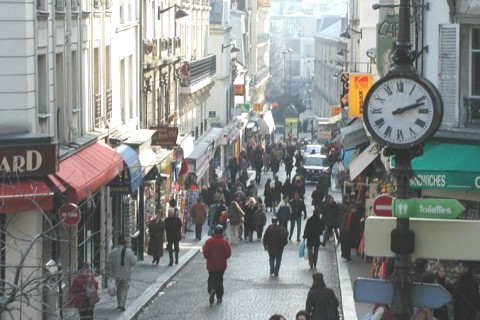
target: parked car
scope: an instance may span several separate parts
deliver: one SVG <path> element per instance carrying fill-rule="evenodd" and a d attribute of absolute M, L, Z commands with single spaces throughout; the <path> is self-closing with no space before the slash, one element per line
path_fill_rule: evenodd
<path fill-rule="evenodd" d="M 326 155 L 316 154 L 305 154 L 304 161 L 304 168 L 306 171 L 306 175 L 305 179 L 308 181 L 324 181 L 329 185 L 328 181 L 330 181 L 330 168 L 328 165 L 328 161 Z"/>

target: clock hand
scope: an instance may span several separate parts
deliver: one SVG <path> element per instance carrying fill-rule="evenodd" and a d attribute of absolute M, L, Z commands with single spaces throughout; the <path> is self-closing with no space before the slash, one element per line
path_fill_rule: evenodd
<path fill-rule="evenodd" d="M 407 111 L 421 106 L 425 103 L 423 102 L 418 102 L 404 107 L 398 108 L 391 113 L 394 115 L 401 114 L 405 111 Z"/>

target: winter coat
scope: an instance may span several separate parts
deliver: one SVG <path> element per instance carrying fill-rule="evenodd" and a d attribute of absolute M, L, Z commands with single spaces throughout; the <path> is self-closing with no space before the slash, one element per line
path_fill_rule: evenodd
<path fill-rule="evenodd" d="M 245 214 L 242 209 L 232 208 L 231 209 L 229 212 L 230 221 L 230 225 L 237 225 L 243 222 L 245 218 Z"/>
<path fill-rule="evenodd" d="M 74 279 L 68 293 L 68 301 L 74 305 L 78 309 L 83 309 L 84 303 L 83 294 L 86 281 L 90 279 L 90 280 L 98 291 L 98 283 L 96 277 L 91 274 L 89 270 L 87 270 L 83 273 L 79 273 Z"/>
<path fill-rule="evenodd" d="M 264 187 L 264 202 L 267 208 L 271 208 L 273 204 L 272 203 L 272 190 L 269 182 L 267 182 Z"/>
<path fill-rule="evenodd" d="M 454 308 L 454 320 L 470 320 L 475 319 L 476 311 L 480 309 L 480 299 L 479 286 L 472 274 L 469 272 L 462 275 L 457 279 L 453 285 L 453 291 L 452 289 Z"/>
<path fill-rule="evenodd" d="M 339 302 L 332 289 L 325 287 L 325 285 L 318 284 L 314 282 L 308 293 L 306 302 L 306 306 L 305 310 L 310 316 L 310 320 L 327 320 L 327 313 L 326 308 L 328 299 L 332 301 L 334 307 L 338 307 Z"/>
<path fill-rule="evenodd" d="M 180 218 L 175 216 L 173 217 L 167 217 L 164 222 L 165 224 L 166 239 L 171 242 L 178 241 L 180 241 L 182 237 L 181 235 L 181 231 L 182 223 Z"/>
<path fill-rule="evenodd" d="M 203 202 L 198 201 L 192 205 L 189 210 L 190 215 L 192 218 L 192 224 L 199 225 L 203 225 L 206 219 L 207 213 L 207 208 Z"/>
<path fill-rule="evenodd" d="M 202 250 L 204 256 L 207 260 L 206 266 L 208 271 L 219 271 L 226 270 L 227 266 L 227 260 L 231 255 L 231 248 L 227 240 L 223 236 L 222 234 L 214 234 L 204 243 Z"/>
<path fill-rule="evenodd" d="M 257 210 L 254 214 L 254 225 L 260 227 L 262 227 L 266 225 L 266 221 L 267 219 L 264 210 Z"/>
<path fill-rule="evenodd" d="M 283 186 L 281 181 L 277 180 L 274 180 L 274 186 L 272 190 L 272 199 L 278 202 L 280 202 L 282 193 Z"/>
<path fill-rule="evenodd" d="M 331 204 L 324 202 L 321 209 L 321 213 L 323 214 L 323 219 L 327 227 L 335 227 L 337 220 L 338 208 L 336 203 L 334 202 Z"/>
<path fill-rule="evenodd" d="M 294 199 L 290 201 L 291 212 L 291 219 L 297 219 L 297 218 L 302 216 L 302 213 L 304 213 L 304 217 L 306 218 L 306 207 L 302 199 Z"/>
<path fill-rule="evenodd" d="M 213 226 L 214 226 L 220 223 L 219 222 L 218 220 L 220 215 L 222 211 L 226 211 L 229 212 L 229 208 L 223 203 L 219 203 L 216 208 L 215 212 L 215 216 L 213 220 L 214 221 Z M 225 228 L 225 225 L 224 226 Z"/>
<path fill-rule="evenodd" d="M 269 254 L 279 254 L 283 253 L 284 247 L 288 242 L 288 231 L 282 226 L 272 223 L 266 230 L 263 237 L 263 244 Z"/>
<path fill-rule="evenodd" d="M 312 205 L 316 207 L 316 206 L 320 206 L 325 196 L 323 191 L 321 187 L 320 188 L 316 188 L 312 193 L 311 195 L 312 201 Z"/>
<path fill-rule="evenodd" d="M 322 234 L 324 230 L 325 226 L 323 222 L 320 218 L 318 214 L 314 214 L 314 215 L 307 219 L 304 231 L 303 238 L 307 240 L 306 245 L 309 247 L 315 246 L 319 246 L 320 244 L 320 237 Z"/>
<path fill-rule="evenodd" d="M 253 231 L 255 230 L 254 215 L 256 210 L 256 206 L 251 206 L 248 204 L 243 207 L 244 214 L 245 212 L 244 223 L 244 227 L 246 231 Z"/>
<path fill-rule="evenodd" d="M 282 194 L 287 196 L 291 199 L 293 196 L 294 191 L 296 191 L 294 187 L 289 180 L 286 180 L 283 185 L 282 188 Z"/>
<path fill-rule="evenodd" d="M 126 248 L 124 259 L 124 265 L 121 265 L 121 256 L 124 246 L 120 245 L 113 249 L 109 255 L 107 262 L 107 274 L 112 275 L 115 279 L 122 280 L 129 280 L 131 276 L 133 266 L 137 263 L 137 259 L 135 255 L 130 248 Z"/>
<path fill-rule="evenodd" d="M 164 221 L 160 219 L 159 220 L 153 219 L 149 223 L 148 227 L 150 240 L 149 239 L 147 254 L 154 257 L 163 257 L 163 245 L 164 239 L 165 225 Z"/>

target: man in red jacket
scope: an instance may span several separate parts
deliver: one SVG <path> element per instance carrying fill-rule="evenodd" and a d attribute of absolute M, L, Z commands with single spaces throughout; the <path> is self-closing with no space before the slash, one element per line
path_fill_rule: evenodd
<path fill-rule="evenodd" d="M 217 297 L 217 302 L 221 304 L 224 292 L 223 279 L 224 273 L 227 267 L 227 260 L 231 255 L 231 248 L 227 240 L 223 236 L 223 226 L 217 225 L 214 229 L 212 236 L 205 243 L 202 249 L 204 257 L 207 259 L 207 269 L 209 273 L 207 290 L 209 294 L 209 300 L 210 304 L 214 304 L 215 294 Z"/>

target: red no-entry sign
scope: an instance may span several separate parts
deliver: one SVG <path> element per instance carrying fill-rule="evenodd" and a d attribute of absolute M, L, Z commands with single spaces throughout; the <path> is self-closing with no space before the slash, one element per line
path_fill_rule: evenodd
<path fill-rule="evenodd" d="M 379 195 L 374 199 L 373 204 L 373 210 L 376 216 L 392 217 L 392 203 L 393 199 L 394 198 L 389 195 Z"/>
<path fill-rule="evenodd" d="M 66 225 L 69 226 L 73 226 L 77 225 L 80 221 L 81 217 L 81 212 L 76 204 L 72 203 L 68 203 L 63 205 L 59 208 L 59 217 L 62 222 Z"/>

